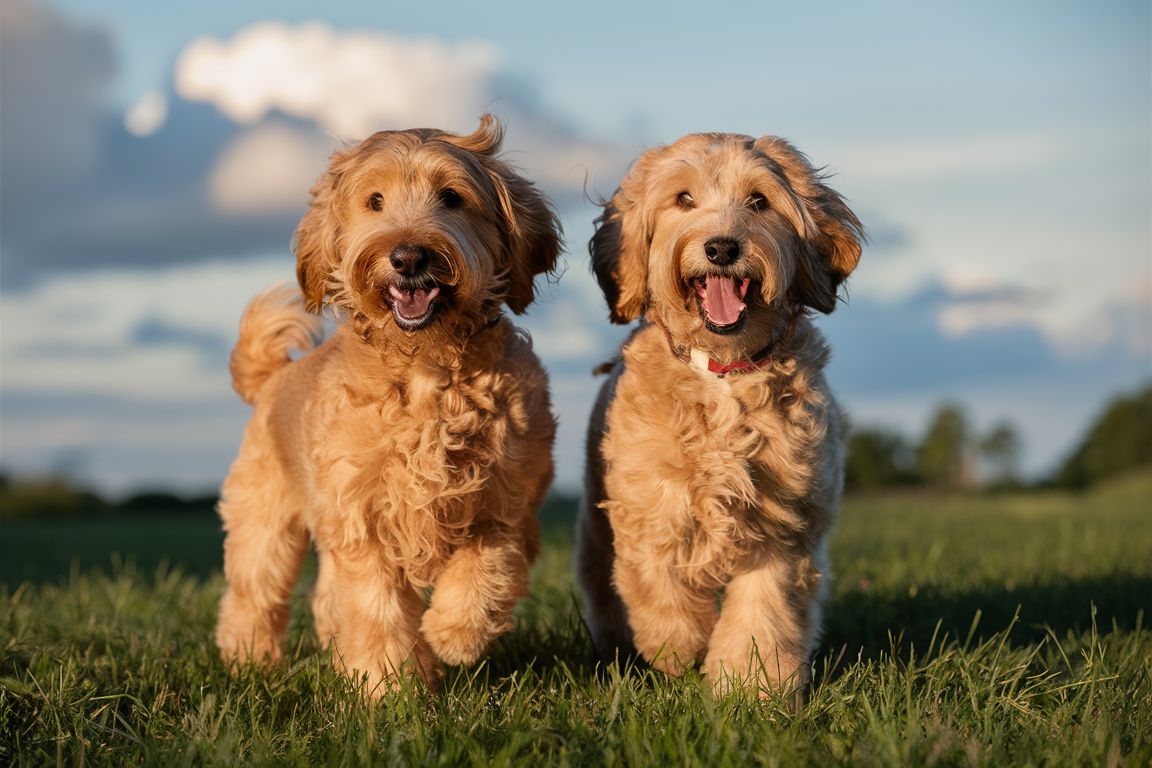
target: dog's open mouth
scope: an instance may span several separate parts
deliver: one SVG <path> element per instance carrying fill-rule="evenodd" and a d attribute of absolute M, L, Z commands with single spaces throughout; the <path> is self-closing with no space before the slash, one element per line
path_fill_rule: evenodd
<path fill-rule="evenodd" d="M 441 287 L 434 283 L 425 283 L 421 284 L 389 284 L 387 291 L 387 299 L 398 326 L 407 331 L 415 331 L 427 326 L 434 317 L 442 294 Z"/>
<path fill-rule="evenodd" d="M 745 322 L 747 306 L 744 301 L 751 283 L 750 278 L 739 278 L 728 275 L 709 275 L 692 279 L 690 283 L 695 292 L 708 331 L 719 334 L 731 334 L 739 331 Z"/>

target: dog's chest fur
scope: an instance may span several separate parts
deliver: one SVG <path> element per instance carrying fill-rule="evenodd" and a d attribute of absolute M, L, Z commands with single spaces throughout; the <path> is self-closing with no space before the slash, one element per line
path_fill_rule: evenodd
<path fill-rule="evenodd" d="M 397 360 L 386 359 L 368 375 L 362 365 L 355 374 L 336 368 L 310 401 L 311 447 L 319 503 L 327 505 L 313 513 L 313 536 L 341 536 L 341 544 L 370 543 L 383 546 L 415 584 L 431 584 L 450 553 L 491 526 L 522 524 L 502 517 L 504 506 L 494 501 L 513 488 L 529 496 L 540 479 L 539 459 L 531 454 L 549 451 L 552 425 L 543 371 L 525 342 L 503 331 L 489 331 L 488 348 L 473 349 L 458 369 L 430 366 L 402 356 Z"/>
<path fill-rule="evenodd" d="M 779 547 L 809 551 L 826 528 L 819 497 L 836 484 L 837 463 L 824 448 L 830 419 L 839 419 L 819 373 L 827 354 L 821 338 L 809 326 L 797 343 L 797 357 L 788 356 L 760 372 L 720 377 L 694 369 L 672 355 L 663 334 L 653 327 L 639 332 L 624 350 L 625 365 L 607 416 L 608 429 L 603 445 L 608 503 L 619 556 L 627 557 L 631 538 L 648 551 L 633 553 L 638 557 L 656 555 L 689 582 L 719 587 L 743 566 Z"/>

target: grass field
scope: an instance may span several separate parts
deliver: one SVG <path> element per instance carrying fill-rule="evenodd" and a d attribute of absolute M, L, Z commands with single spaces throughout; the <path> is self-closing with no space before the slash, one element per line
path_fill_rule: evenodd
<path fill-rule="evenodd" d="M 311 639 L 302 583 L 290 637 L 291 661 L 267 673 L 248 668 L 230 676 L 209 642 L 218 593 L 219 533 L 210 517 L 0 522 L 0 678 L 0 765 L 532 765 L 1152 765 L 1152 599 L 1152 476 L 1144 474 L 1085 495 L 1048 494 L 942 498 L 909 496 L 851 500 L 845 505 L 832 547 L 837 576 L 806 707 L 794 712 L 782 700 L 713 699 L 697 674 L 673 680 L 642 669 L 597 666 L 579 616 L 563 510 L 551 509 L 546 545 L 516 630 L 498 643 L 487 662 L 476 668 L 451 670 L 439 696 L 416 689 L 366 706 Z M 112 550 L 127 554 L 130 562 L 112 561 Z"/>

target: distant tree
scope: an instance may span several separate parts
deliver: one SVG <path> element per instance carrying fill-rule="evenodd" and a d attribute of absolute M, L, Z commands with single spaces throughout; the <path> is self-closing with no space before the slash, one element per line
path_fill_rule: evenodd
<path fill-rule="evenodd" d="M 853 431 L 849 439 L 845 481 L 846 488 L 850 490 L 871 490 L 914 483 L 916 479 L 914 471 L 914 452 L 904 436 L 896 432 L 881 428 L 863 428 Z"/>
<path fill-rule="evenodd" d="M 953 490 L 969 486 L 972 482 L 969 456 L 971 435 L 967 417 L 959 405 L 949 403 L 941 406 L 934 415 L 922 441 L 916 450 L 916 470 L 928 484 L 941 489 Z"/>
<path fill-rule="evenodd" d="M 1082 487 L 1136 468 L 1152 466 L 1152 385 L 1130 396 L 1119 396 L 1113 400 L 1089 430 L 1087 434 L 1056 474 L 1056 484 L 1074 487 Z"/>
<path fill-rule="evenodd" d="M 0 520 L 40 517 L 61 517 L 103 513 L 109 509 L 108 503 L 91 492 L 77 488 L 65 479 L 49 477 L 37 479 L 8 479 L 0 490 Z"/>
<path fill-rule="evenodd" d="M 117 502 L 107 500 L 90 490 L 77 486 L 66 478 L 54 477 L 41 478 L 29 477 L 10 478 L 0 473 L 0 520 L 31 518 L 55 518 L 103 515 L 170 515 L 174 514 L 213 515 L 218 499 L 216 494 L 193 496 L 178 496 L 165 491 L 142 492 Z"/>
<path fill-rule="evenodd" d="M 980 440 L 978 447 L 979 452 L 989 467 L 990 471 L 987 484 L 993 487 L 1004 488 L 1019 485 L 1019 462 L 1022 449 L 1022 442 L 1015 428 L 1008 421 L 1001 421 L 994 426 L 991 431 Z"/>

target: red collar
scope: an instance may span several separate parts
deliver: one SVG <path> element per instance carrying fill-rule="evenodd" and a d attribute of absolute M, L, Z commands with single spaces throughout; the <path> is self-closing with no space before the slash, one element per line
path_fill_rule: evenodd
<path fill-rule="evenodd" d="M 738 360 L 725 364 L 709 357 L 707 359 L 706 368 L 708 372 L 722 376 L 734 372 L 748 372 L 760 370 L 768 366 L 772 360 L 772 354 L 776 345 L 772 344 L 750 359 Z M 696 364 L 696 356 L 692 354 L 692 362 Z"/>
<path fill-rule="evenodd" d="M 674 342 L 671 335 L 662 323 L 656 322 L 664 333 L 674 355 L 694 368 L 713 374 L 721 378 L 731 373 L 748 373 L 761 370 L 769 366 L 774 359 L 776 350 L 793 335 L 799 317 L 805 313 L 803 307 L 798 305 L 794 309 L 788 323 L 780 337 L 751 357 L 726 363 L 722 363 L 712 358 L 702 349 L 685 347 Z"/>

